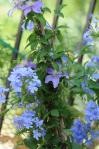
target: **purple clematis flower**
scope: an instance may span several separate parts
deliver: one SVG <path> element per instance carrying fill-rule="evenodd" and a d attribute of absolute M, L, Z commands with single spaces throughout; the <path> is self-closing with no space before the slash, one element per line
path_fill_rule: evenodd
<path fill-rule="evenodd" d="M 44 5 L 43 4 L 40 0 L 37 1 L 33 3 L 31 2 L 30 4 L 28 3 L 21 6 L 20 5 L 20 9 L 24 11 L 24 15 L 27 16 L 29 12 L 30 13 L 32 11 L 39 14 L 41 13 L 41 10 Z"/>
<path fill-rule="evenodd" d="M 31 61 L 26 61 L 25 66 L 28 67 L 33 68 L 31 69 L 36 69 L 37 67 L 37 65 L 30 60 Z"/>
<path fill-rule="evenodd" d="M 52 82 L 53 83 L 53 87 L 56 88 L 57 88 L 60 80 L 60 78 L 65 77 L 66 77 L 67 80 L 69 77 L 68 73 L 57 72 L 57 73 L 51 68 L 47 68 L 47 72 L 48 74 L 45 79 L 45 83 L 46 83 Z"/>

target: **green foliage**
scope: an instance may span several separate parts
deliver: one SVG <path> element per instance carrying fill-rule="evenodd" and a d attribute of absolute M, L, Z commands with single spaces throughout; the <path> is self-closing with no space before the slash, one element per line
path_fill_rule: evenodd
<path fill-rule="evenodd" d="M 22 130 L 17 133 L 19 135 L 25 133 L 29 134 L 25 140 L 24 138 L 24 143 L 28 148 L 33 149 L 62 149 L 68 147 L 71 149 L 83 149 L 82 145 L 75 144 L 71 139 L 72 134 L 70 129 L 73 121 L 76 118 L 84 116 L 82 112 L 78 110 L 74 107 L 76 98 L 77 95 L 81 99 L 85 98 L 87 102 L 92 96 L 82 90 L 81 82 L 86 81 L 88 85 L 96 94 L 92 99 L 97 101 L 97 99 L 99 96 L 99 82 L 94 80 L 91 78 L 92 74 L 98 70 L 98 67 L 91 69 L 86 67 L 86 62 L 82 64 L 78 63 L 78 58 L 83 55 L 87 55 L 87 58 L 94 53 L 90 51 L 90 46 L 84 46 L 79 52 L 75 52 L 73 47 L 72 51 L 65 43 L 65 37 L 63 32 L 67 33 L 67 29 L 68 29 L 67 25 L 59 25 L 54 29 L 49 29 L 45 26 L 47 21 L 43 15 L 47 12 L 51 12 L 49 8 L 45 7 L 42 11 L 42 14 L 38 14 L 30 12 L 25 19 L 26 25 L 31 19 L 34 23 L 34 27 L 33 32 L 31 32 L 27 40 L 28 42 L 26 46 L 30 51 L 28 54 L 28 59 L 31 59 L 33 63 L 37 63 L 37 67 L 36 71 L 40 80 L 41 80 L 42 85 L 39 89 L 37 93 L 29 96 L 27 94 L 23 88 L 24 96 L 21 98 L 23 99 L 19 98 L 18 102 L 25 101 L 25 103 L 30 104 L 34 103 L 34 101 L 39 100 L 38 108 L 35 106 L 33 107 L 38 114 L 44 121 L 44 126 L 46 130 L 46 134 L 45 138 L 39 140 L 35 140 L 31 134 L 34 128 L 32 128 L 27 131 L 26 129 Z M 0 46 L 6 49 L 10 49 L 10 55 L 17 52 L 17 49 L 13 48 L 10 44 L 1 39 L 0 40 Z M 55 15 L 58 17 L 64 17 L 63 13 L 63 9 L 66 5 L 64 4 L 60 6 L 55 10 Z M 45 83 L 46 76 L 50 75 L 53 79 L 47 83 Z M 47 68 L 51 68 L 54 70 L 54 74 L 48 74 Z M 64 55 L 67 59 L 67 62 L 63 62 L 62 58 Z M 58 82 L 57 87 L 54 87 L 53 84 Z M 24 59 L 24 55 L 18 54 Z M 59 81 L 54 80 L 58 77 Z M 0 64 L 2 66 L 4 59 Z M 66 73 L 69 73 L 67 78 Z M 93 36 L 98 37 L 96 34 Z M 76 2 L 80 2 L 79 0 Z M 17 100 L 17 98 L 14 99 Z M 1 53 L 2 55 L 2 50 Z"/>
<path fill-rule="evenodd" d="M 82 147 L 82 146 L 75 143 L 72 143 L 72 149 L 85 149 L 83 148 Z"/>
<path fill-rule="evenodd" d="M 52 111 L 51 109 L 51 115 L 57 117 L 59 117 L 59 111 L 57 109 L 53 109 Z"/>

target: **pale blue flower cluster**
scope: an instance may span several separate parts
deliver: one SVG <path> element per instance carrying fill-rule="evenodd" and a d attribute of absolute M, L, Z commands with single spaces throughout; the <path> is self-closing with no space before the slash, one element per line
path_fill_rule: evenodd
<path fill-rule="evenodd" d="M 95 73 L 92 75 L 92 79 L 97 80 L 99 80 L 99 73 Z"/>
<path fill-rule="evenodd" d="M 14 119 L 14 123 L 17 129 L 19 129 L 28 128 L 26 129 L 32 128 L 33 120 L 34 115 L 35 117 L 35 113 L 33 111 L 27 110 L 25 111 L 24 111 L 22 115 L 18 116 L 15 116 Z"/>
<path fill-rule="evenodd" d="M 18 94 L 21 94 L 22 93 L 22 89 L 25 88 L 29 93 L 34 94 L 38 89 L 41 85 L 41 81 L 39 80 L 35 70 L 33 70 L 29 67 L 17 67 L 15 68 L 14 68 L 12 72 L 11 73 L 11 74 L 8 79 L 10 82 L 10 84 L 15 92 Z"/>
<path fill-rule="evenodd" d="M 0 104 L 5 103 L 6 99 L 5 92 L 8 92 L 10 90 L 0 86 Z"/>
<path fill-rule="evenodd" d="M 91 102 L 88 102 L 85 112 L 85 118 L 87 122 L 92 123 L 90 122 L 95 121 L 99 120 L 99 106 L 93 101 L 89 101 Z"/>
<path fill-rule="evenodd" d="M 91 78 L 95 80 L 99 80 L 99 66 L 98 68 L 99 64 L 99 56 L 93 56 L 90 61 L 85 65 L 90 68 L 95 68 L 95 73 L 92 74 Z"/>
<path fill-rule="evenodd" d="M 88 138 L 87 134 L 89 130 L 89 126 L 88 128 L 80 119 L 76 119 L 74 122 L 72 127 L 71 130 L 73 134 L 72 133 L 74 142 L 79 143 L 77 144 L 82 144 L 84 139 L 88 140 Z"/>
<path fill-rule="evenodd" d="M 33 129 L 33 137 L 37 140 L 39 140 L 39 138 L 44 138 L 44 137 L 46 133 L 45 129 L 43 127 L 43 120 L 42 120 L 37 117 L 35 112 L 31 110 L 26 110 L 19 116 L 15 116 L 14 119 L 14 123 L 17 129 L 20 130 L 25 129 L 30 130 L 28 129 Z"/>
<path fill-rule="evenodd" d="M 94 33 L 95 33 L 99 32 L 99 26 L 97 25 L 99 22 L 99 20 L 94 17 L 93 16 L 91 24 L 89 28 L 87 30 L 83 35 L 83 45 L 88 46 L 93 46 L 94 44 L 94 39 L 92 35 L 94 31 Z"/>
<path fill-rule="evenodd" d="M 85 65 L 88 67 L 94 67 L 99 65 L 99 56 L 93 56 L 90 61 Z"/>
<path fill-rule="evenodd" d="M 86 144 L 91 144 L 94 139 L 99 138 L 99 131 L 95 129 L 92 127 L 95 122 L 97 122 L 95 123 L 99 122 L 99 107 L 95 102 L 91 101 L 90 100 L 87 104 L 86 108 L 85 113 L 84 121 L 83 121 L 79 119 L 77 119 L 75 120 L 71 129 L 73 138 L 73 141 L 79 144 L 85 143 Z"/>
<path fill-rule="evenodd" d="M 88 31 L 86 31 L 83 35 L 83 45 L 86 46 L 90 46 L 94 45 L 94 41 L 92 35 L 91 37 L 91 33 L 89 29 Z"/>

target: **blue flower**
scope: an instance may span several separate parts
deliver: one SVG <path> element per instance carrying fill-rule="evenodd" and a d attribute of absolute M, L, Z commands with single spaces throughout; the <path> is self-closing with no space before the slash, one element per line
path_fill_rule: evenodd
<path fill-rule="evenodd" d="M 39 81 L 38 79 L 36 80 L 30 81 L 28 84 L 27 89 L 30 93 L 34 94 L 38 89 L 41 85 L 40 79 Z"/>
<path fill-rule="evenodd" d="M 14 117 L 14 121 L 15 127 L 19 130 L 25 129 L 30 130 L 28 129 L 33 129 L 33 136 L 36 140 L 40 140 L 39 139 L 41 136 L 43 139 L 46 134 L 46 132 L 44 128 L 43 127 L 43 120 L 39 119 L 36 115 L 36 112 L 35 112 L 31 110 L 25 110 L 20 116 L 16 116 Z M 26 109 L 30 108 L 30 105 L 25 107 L 28 108 Z"/>
<path fill-rule="evenodd" d="M 0 101 L 1 105 L 3 103 L 5 103 L 6 99 L 5 92 L 8 92 L 10 90 L 3 87 L 0 87 Z"/>
<path fill-rule="evenodd" d="M 86 31 L 83 35 L 83 45 L 88 46 L 90 46 L 94 45 L 94 41 L 91 35 L 90 30 Z"/>
<path fill-rule="evenodd" d="M 90 122 L 99 120 L 99 108 L 97 104 L 91 100 L 91 101 L 88 102 L 86 107 L 85 114 L 85 118 L 87 122 Z"/>
<path fill-rule="evenodd" d="M 23 115 L 17 116 L 15 116 L 14 121 L 14 123 L 17 129 L 21 129 L 28 128 L 26 129 L 32 128 L 33 120 L 34 115 L 35 117 L 35 112 L 28 110 L 25 111 L 21 114 Z"/>
<path fill-rule="evenodd" d="M 73 135 L 73 139 L 76 143 L 81 144 L 83 143 L 83 141 L 88 139 L 87 132 L 88 134 L 89 126 L 85 127 L 87 126 L 80 121 L 82 120 L 76 119 L 74 122 L 72 127 L 71 130 L 73 134 L 71 135 Z"/>
<path fill-rule="evenodd" d="M 91 59 L 91 61 L 95 63 L 99 63 L 99 56 L 93 56 Z"/>
<path fill-rule="evenodd" d="M 88 67 L 94 67 L 98 65 L 99 61 L 99 56 L 93 56 L 90 61 L 85 65 Z"/>
<path fill-rule="evenodd" d="M 39 127 L 40 128 L 43 124 L 43 120 L 40 120 L 37 116 L 34 120 L 34 122 L 37 128 Z"/>
<path fill-rule="evenodd" d="M 23 64 L 27 67 L 29 67 L 35 70 L 37 67 L 37 65 L 30 60 L 31 61 L 25 61 L 25 64 Z"/>
<path fill-rule="evenodd" d="M 22 91 L 22 89 L 25 85 L 25 89 L 27 89 L 29 93 L 30 92 L 32 94 L 34 94 L 38 89 L 41 85 L 41 81 L 39 80 L 37 74 L 36 76 L 36 71 L 31 69 L 30 67 L 18 67 L 14 68 L 12 72 L 11 73 L 11 74 L 8 79 L 11 83 L 10 83 L 15 92 L 18 94 L 20 93 L 21 95 Z"/>
<path fill-rule="evenodd" d="M 85 81 L 81 83 L 81 88 L 82 86 L 83 91 L 91 96 L 94 96 L 95 94 L 95 93 L 92 89 L 88 88 L 88 86 L 87 81 L 86 83 Z"/>
<path fill-rule="evenodd" d="M 83 45 L 88 46 L 93 46 L 94 44 L 94 38 L 92 36 L 93 31 L 95 33 L 97 33 L 99 30 L 99 25 L 98 27 L 99 20 L 98 20 L 94 17 L 93 16 L 92 22 L 90 26 L 87 30 L 83 35 Z"/>
<path fill-rule="evenodd" d="M 91 130 L 90 133 L 92 137 L 92 139 L 96 139 L 99 138 L 99 131 L 95 131 Z"/>
<path fill-rule="evenodd" d="M 73 139 L 73 141 L 79 144 L 85 143 L 86 145 L 91 144 L 94 139 L 99 138 L 99 131 L 95 128 L 93 128 L 93 121 L 94 123 L 99 121 L 99 107 L 95 102 L 91 101 L 90 100 L 87 104 L 85 111 L 85 114 L 84 121 L 79 120 L 81 119 L 76 119 L 74 122 L 72 127 L 71 128 Z"/>
<path fill-rule="evenodd" d="M 92 62 L 90 61 L 86 63 L 86 67 L 95 67 L 95 64 Z"/>
<path fill-rule="evenodd" d="M 39 139 L 42 135 L 38 130 L 37 128 L 37 130 L 33 130 L 33 136 L 36 140 L 40 140 Z"/>
<path fill-rule="evenodd" d="M 68 59 L 67 56 L 63 55 L 62 58 L 61 58 L 63 63 L 67 63 Z"/>
<path fill-rule="evenodd" d="M 33 130 L 33 136 L 38 142 L 39 138 L 43 137 L 41 138 L 44 138 L 46 134 L 46 133 L 45 129 L 42 128 L 41 130 L 35 129 L 37 130 Z"/>
<path fill-rule="evenodd" d="M 99 78 L 99 73 L 94 73 L 92 76 L 93 79 L 98 80 Z"/>
<path fill-rule="evenodd" d="M 56 72 L 51 68 L 47 68 L 47 72 L 48 74 L 45 79 L 45 83 L 53 82 L 51 83 L 53 83 L 53 87 L 56 88 L 57 88 L 60 80 L 60 78 L 66 77 L 64 78 L 68 79 L 69 77 L 68 73 Z"/>

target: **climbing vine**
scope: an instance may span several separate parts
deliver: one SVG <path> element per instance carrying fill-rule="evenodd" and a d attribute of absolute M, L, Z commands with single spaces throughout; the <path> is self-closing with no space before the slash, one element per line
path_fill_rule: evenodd
<path fill-rule="evenodd" d="M 64 37 L 62 31 L 67 26 L 63 26 L 57 25 L 55 29 L 48 22 L 43 15 L 48 11 L 50 14 L 50 9 L 46 7 L 42 1 L 38 0 L 35 1 L 31 0 L 13 0 L 12 2 L 13 8 L 9 12 L 10 17 L 16 9 L 23 11 L 24 15 L 24 21 L 22 26 L 22 30 L 29 30 L 30 34 L 27 40 L 26 46 L 32 50 L 28 54 L 28 59 L 23 63 L 16 65 L 13 69 L 8 79 L 10 83 L 10 89 L 6 89 L 0 86 L 0 103 L 5 103 L 5 97 L 4 93 L 10 90 L 12 91 L 12 106 L 16 111 L 13 122 L 18 134 L 27 134 L 25 140 L 24 138 L 23 143 L 31 149 L 69 149 L 82 148 L 86 147 L 95 141 L 99 136 L 99 99 L 99 56 L 96 56 L 94 51 L 95 43 L 95 39 L 99 37 L 99 20 L 93 16 L 92 22 L 87 30 L 83 35 L 83 39 L 82 48 L 78 51 L 69 50 L 68 47 L 64 47 Z M 83 102 L 84 108 L 83 112 L 79 110 L 75 107 L 75 102 L 77 99 Z M 58 17 L 63 17 L 63 14 L 61 10 L 66 6 L 61 4 L 55 12 Z M 88 60 L 83 63 L 79 63 L 78 59 L 82 54 L 87 56 Z"/>

